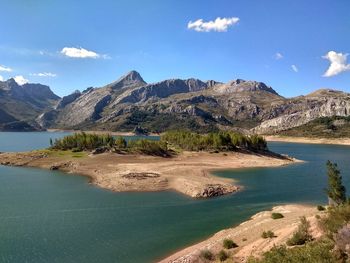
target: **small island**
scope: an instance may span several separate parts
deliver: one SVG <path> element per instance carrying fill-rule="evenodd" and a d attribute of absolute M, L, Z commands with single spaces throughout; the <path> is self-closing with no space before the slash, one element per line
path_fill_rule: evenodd
<path fill-rule="evenodd" d="M 159 140 L 153 140 L 144 138 L 127 140 L 121 136 L 115 137 L 109 134 L 98 134 L 81 132 L 50 142 L 51 146 L 47 149 L 20 153 L 0 153 L 0 165 L 37 167 L 54 170 L 59 170 L 73 174 L 88 176 L 92 183 L 100 187 L 114 191 L 151 191 L 174 190 L 195 198 L 202 198 L 213 197 L 235 192 L 240 188 L 232 179 L 214 176 L 210 173 L 214 170 L 237 168 L 279 166 L 289 164 L 296 160 L 269 151 L 265 139 L 257 135 L 244 135 L 240 133 L 229 131 L 224 131 L 206 134 L 202 134 L 185 131 L 170 131 L 161 135 Z"/>

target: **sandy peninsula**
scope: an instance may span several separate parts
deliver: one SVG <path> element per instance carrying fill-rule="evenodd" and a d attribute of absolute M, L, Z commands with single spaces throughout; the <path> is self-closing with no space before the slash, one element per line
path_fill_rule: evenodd
<path fill-rule="evenodd" d="M 297 228 L 301 216 L 305 216 L 310 223 L 311 227 L 311 233 L 314 238 L 321 237 L 321 231 L 318 227 L 315 215 L 322 214 L 314 207 L 303 205 L 286 205 L 274 207 L 271 211 L 261 212 L 255 215 L 249 220 L 240 224 L 236 227 L 223 230 L 215 234 L 211 237 L 204 241 L 184 249 L 160 261 L 160 263 L 197 263 L 206 262 L 199 256 L 203 250 L 210 250 L 214 255 L 223 249 L 223 239 L 232 239 L 239 247 L 232 249 L 226 249 L 226 252 L 230 254 L 230 258 L 235 262 L 246 262 L 250 256 L 259 257 L 265 252 L 269 250 L 274 246 L 285 244 Z M 276 237 L 265 239 L 261 237 L 262 232 L 269 230 L 273 231 Z M 275 220 L 271 218 L 271 212 L 278 212 L 283 214 L 284 218 Z"/>
<path fill-rule="evenodd" d="M 350 145 L 350 138 L 316 138 L 304 137 L 300 137 L 280 136 L 274 135 L 272 136 L 264 136 L 264 137 L 267 141 L 284 142 L 302 143 L 311 144 L 323 144 L 342 145 Z"/>
<path fill-rule="evenodd" d="M 202 198 L 217 196 L 235 192 L 240 188 L 232 179 L 218 177 L 211 174 L 212 170 L 257 167 L 264 167 L 288 165 L 297 160 L 271 154 L 259 154 L 236 152 L 217 153 L 199 152 L 184 152 L 169 158 L 150 156 L 138 154 L 127 154 L 105 153 L 93 155 L 85 152 L 81 153 L 42 150 L 22 153 L 0 153 L 0 164 L 4 165 L 37 167 L 54 170 L 61 170 L 69 173 L 82 175 L 90 177 L 92 183 L 100 187 L 114 191 L 151 191 L 174 190 L 189 196 L 196 198 Z"/>

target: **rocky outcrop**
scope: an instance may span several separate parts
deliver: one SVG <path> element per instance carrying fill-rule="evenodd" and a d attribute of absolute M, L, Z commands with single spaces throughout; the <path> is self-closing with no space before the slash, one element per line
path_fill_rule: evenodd
<path fill-rule="evenodd" d="M 333 93 L 329 93 L 325 97 L 323 91 L 321 94 L 316 92 L 302 98 L 303 107 L 299 107 L 295 106 L 296 110 L 293 112 L 281 114 L 281 115 L 271 119 L 263 122 L 258 126 L 253 129 L 254 132 L 259 133 L 272 133 L 278 131 L 286 130 L 295 127 L 300 126 L 318 118 L 322 117 L 341 116 L 348 116 L 350 112 L 350 96 L 343 92 L 343 96 L 339 97 L 340 92 Z M 299 100 L 299 105 L 300 103 L 300 97 Z M 333 97 L 328 97 L 331 95 Z M 336 96 L 332 95 L 335 94 Z"/>

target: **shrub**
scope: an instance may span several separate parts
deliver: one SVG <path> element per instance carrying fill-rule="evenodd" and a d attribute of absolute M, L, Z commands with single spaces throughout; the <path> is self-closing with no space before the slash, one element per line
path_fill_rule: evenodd
<path fill-rule="evenodd" d="M 230 239 L 224 239 L 223 242 L 223 247 L 227 249 L 235 248 L 239 246 L 232 240 Z"/>
<path fill-rule="evenodd" d="M 122 137 L 120 136 L 116 138 L 115 143 L 115 147 L 119 149 L 125 149 L 127 147 L 127 143 L 125 139 Z"/>
<path fill-rule="evenodd" d="M 292 237 L 288 240 L 287 241 L 287 245 L 289 246 L 302 245 L 312 240 L 312 237 L 310 233 L 310 223 L 306 220 L 305 216 L 304 216 L 300 218 L 300 223 L 296 232 L 294 232 Z"/>
<path fill-rule="evenodd" d="M 264 231 L 261 236 L 261 237 L 265 239 L 268 238 L 274 238 L 275 236 L 274 232 L 273 232 L 270 230 L 266 231 Z"/>
<path fill-rule="evenodd" d="M 207 260 L 214 260 L 214 256 L 212 252 L 210 250 L 206 249 L 202 251 L 201 250 L 200 257 L 201 257 Z"/>
<path fill-rule="evenodd" d="M 339 262 L 336 257 L 332 253 L 333 244 L 328 240 L 319 240 L 321 241 L 311 242 L 301 247 L 294 247 L 289 249 L 285 246 L 274 247 L 269 251 L 263 254 L 263 257 L 260 259 L 252 258 L 252 257 L 248 259 L 247 263 L 298 263 L 302 262 L 313 263 L 318 263 L 325 262 L 323 263 Z"/>
<path fill-rule="evenodd" d="M 280 219 L 285 217 L 280 213 L 272 213 L 271 216 L 272 219 Z"/>
<path fill-rule="evenodd" d="M 221 262 L 226 261 L 229 257 L 227 253 L 223 250 L 221 250 L 218 255 L 218 257 Z"/>
<path fill-rule="evenodd" d="M 321 205 L 318 205 L 317 208 L 318 211 L 324 211 L 325 209 L 325 207 Z"/>
<path fill-rule="evenodd" d="M 337 233 L 340 228 L 344 225 L 350 222 L 350 206 L 349 204 L 345 204 L 335 207 L 329 207 L 327 211 L 328 212 L 327 217 L 322 218 L 320 222 L 322 228 L 331 239 L 336 232 Z"/>

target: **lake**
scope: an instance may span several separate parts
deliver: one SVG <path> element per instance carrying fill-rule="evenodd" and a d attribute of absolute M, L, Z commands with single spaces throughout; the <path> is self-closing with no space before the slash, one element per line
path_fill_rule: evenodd
<path fill-rule="evenodd" d="M 138 193 L 116 193 L 91 186 L 85 177 L 68 175 L 58 171 L 50 171 L 32 168 L 0 167 L 0 262 L 153 262 L 177 250 L 201 240 L 220 230 L 240 223 L 259 211 L 269 209 L 273 206 L 292 202 L 314 204 L 324 204 L 327 200 L 324 191 L 327 182 L 325 164 L 328 159 L 337 162 L 342 172 L 344 183 L 350 190 L 350 147 L 346 146 L 282 143 L 269 143 L 269 148 L 274 151 L 290 155 L 307 162 L 276 168 L 265 168 L 243 169 L 216 172 L 217 175 L 234 178 L 245 190 L 235 194 L 207 200 L 195 200 L 174 192 Z M 14 133 L 0 133 L 0 151 L 22 151 L 47 147 L 50 138 L 58 138 L 67 134 L 59 132 Z"/>

